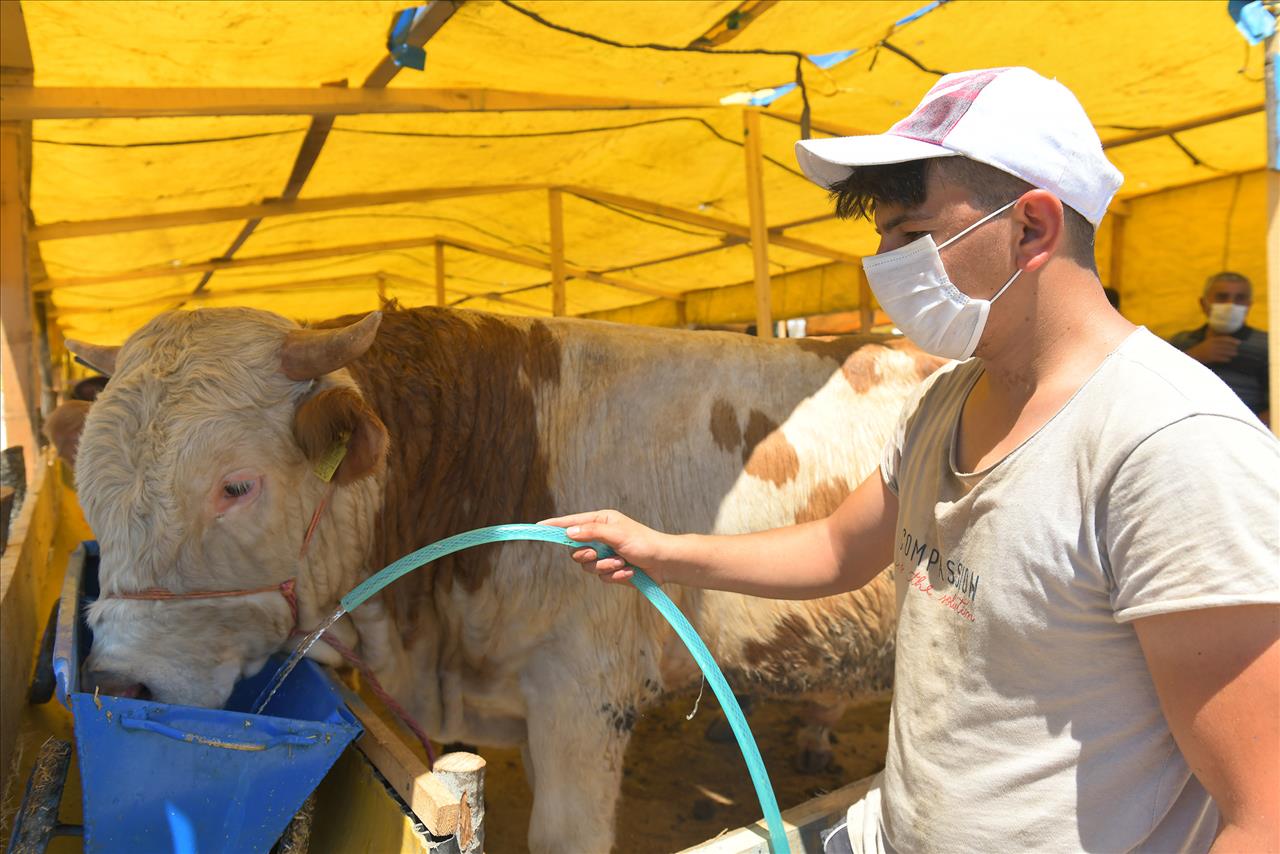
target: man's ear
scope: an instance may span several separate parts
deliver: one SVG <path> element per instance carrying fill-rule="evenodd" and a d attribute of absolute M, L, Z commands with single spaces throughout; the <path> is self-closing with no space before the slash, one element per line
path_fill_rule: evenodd
<path fill-rule="evenodd" d="M 346 387 L 336 387 L 319 392 L 303 402 L 295 412 L 294 437 L 307 458 L 314 464 L 325 458 L 342 439 L 343 433 L 348 434 L 345 454 L 334 475 L 334 483 L 346 485 L 374 473 L 384 462 L 388 444 L 388 435 L 384 424 L 356 391 Z"/>
<path fill-rule="evenodd" d="M 59 405 L 46 420 L 43 427 L 44 434 L 54 446 L 58 454 L 73 470 L 75 463 L 80 439 L 88 413 L 92 405 L 89 401 L 73 400 Z"/>

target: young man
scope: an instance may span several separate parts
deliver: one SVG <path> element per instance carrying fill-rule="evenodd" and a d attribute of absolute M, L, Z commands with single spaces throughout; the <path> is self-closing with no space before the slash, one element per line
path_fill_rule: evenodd
<path fill-rule="evenodd" d="M 817 597 L 858 588 L 891 564 L 900 612 L 890 744 L 881 783 L 826 842 L 830 851 L 1263 851 L 1280 849 L 1280 537 L 1280 445 L 1210 371 L 1117 314 L 1106 301 L 1092 261 L 1092 235 L 1120 181 L 1080 105 L 1067 89 L 1022 68 L 948 74 L 910 115 L 884 135 L 801 141 L 797 155 L 808 177 L 833 191 L 841 215 L 874 213 L 881 253 L 864 261 L 872 289 L 897 326 L 923 348 L 960 361 L 935 373 L 906 407 L 880 467 L 826 520 L 737 537 L 662 534 L 609 510 L 555 519 L 577 540 L 605 542 L 621 556 L 601 560 L 587 547 L 574 558 L 605 581 L 625 581 L 633 563 L 662 581 L 781 598 Z"/>
<path fill-rule="evenodd" d="M 1207 367 L 1226 383 L 1263 422 L 1269 424 L 1268 338 L 1266 332 L 1248 326 L 1245 322 L 1252 300 L 1252 287 L 1249 278 L 1237 272 L 1223 271 L 1208 277 L 1199 304 L 1207 319 L 1207 323 L 1196 329 L 1179 332 L 1170 339 L 1171 344 Z"/>

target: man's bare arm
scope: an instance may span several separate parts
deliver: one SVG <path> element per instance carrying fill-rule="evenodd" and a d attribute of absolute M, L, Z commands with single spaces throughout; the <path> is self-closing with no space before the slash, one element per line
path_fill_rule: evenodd
<path fill-rule="evenodd" d="M 831 516 L 825 519 L 768 531 L 734 536 L 672 535 L 652 530 L 618 512 L 607 510 L 562 517 L 544 522 L 565 527 L 573 539 L 606 543 L 620 556 L 598 560 L 593 548 L 575 550 L 574 559 L 606 581 L 625 581 L 632 576 L 627 563 L 643 568 L 659 582 L 673 582 L 688 586 L 722 590 L 778 599 L 811 599 L 855 589 L 869 582 L 889 563 L 897 513 L 897 497 L 885 486 L 878 469 L 848 496 Z"/>
<path fill-rule="evenodd" d="M 1221 814 L 1220 833 L 1214 845 L 1214 852 L 1280 852 L 1280 605 L 1249 605 L 1178 612 L 1139 619 L 1133 622 L 1171 732 L 1194 773 L 1214 799 Z"/>

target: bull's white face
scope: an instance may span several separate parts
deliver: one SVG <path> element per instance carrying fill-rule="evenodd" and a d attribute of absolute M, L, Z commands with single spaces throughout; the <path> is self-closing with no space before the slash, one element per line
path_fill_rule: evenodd
<path fill-rule="evenodd" d="M 94 641 L 86 669 L 106 693 L 148 694 L 157 701 L 215 707 L 224 704 L 238 678 L 253 673 L 287 641 L 294 624 L 286 599 L 275 591 L 231 598 L 143 601 L 110 597 L 157 588 L 177 593 L 262 588 L 299 575 L 299 552 L 310 518 L 325 492 L 293 435 L 294 415 L 300 402 L 314 391 L 316 382 L 290 380 L 280 370 L 280 344 L 295 324 L 272 314 L 245 309 L 214 309 L 162 315 L 131 337 L 119 354 L 111 383 L 92 408 L 81 439 L 76 469 L 79 498 L 101 548 L 100 579 L 102 598 L 87 610 Z M 314 578 L 298 578 L 299 591 L 311 601 L 335 592 L 318 588 Z"/>

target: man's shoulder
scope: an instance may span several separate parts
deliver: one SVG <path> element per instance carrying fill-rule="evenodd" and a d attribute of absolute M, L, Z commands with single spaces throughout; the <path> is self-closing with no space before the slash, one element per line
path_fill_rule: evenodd
<path fill-rule="evenodd" d="M 1266 350 L 1269 344 L 1269 332 L 1246 325 L 1240 331 L 1244 333 L 1241 337 L 1242 345 Z"/>
<path fill-rule="evenodd" d="M 1252 420 L 1252 415 L 1232 390 L 1211 370 L 1144 328 L 1137 331 L 1117 350 L 1114 368 L 1110 373 L 1108 385 L 1112 399 L 1123 403 L 1119 409 L 1152 429 L 1192 415 L 1207 414 Z"/>
<path fill-rule="evenodd" d="M 1204 325 L 1193 329 L 1183 330 L 1176 333 L 1169 338 L 1169 343 L 1176 348 L 1183 351 L 1203 341 L 1206 333 L 1206 326 Z"/>

